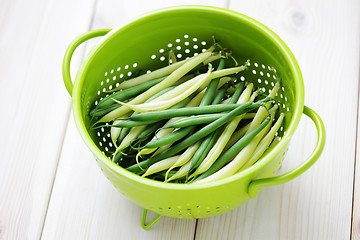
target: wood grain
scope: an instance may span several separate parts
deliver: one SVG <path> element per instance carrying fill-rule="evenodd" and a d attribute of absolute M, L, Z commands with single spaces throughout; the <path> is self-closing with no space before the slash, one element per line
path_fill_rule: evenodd
<path fill-rule="evenodd" d="M 92 3 L 88 1 L 79 1 L 75 4 L 68 1 L 48 1 L 37 0 L 33 1 L 1 1 L 0 44 L 0 87 L 1 91 L 0 102 L 3 113 L 0 122 L 0 150 L 1 154 L 0 171 L 0 239 L 39 239 L 45 216 L 68 116 L 69 108 L 69 98 L 62 83 L 61 70 L 62 59 L 66 45 L 73 38 L 75 33 L 87 29 L 91 14 Z M 69 13 L 67 19 L 63 17 L 65 12 Z"/>
<path fill-rule="evenodd" d="M 358 95 L 359 49 L 359 1 L 263 1 L 259 0 L 245 3 L 241 1 L 230 1 L 230 9 L 236 10 L 257 19 L 275 31 L 288 45 L 298 61 L 304 77 L 305 93 L 305 104 L 317 111 L 324 121 L 327 132 L 327 140 L 324 152 L 316 164 L 308 171 L 300 177 L 284 185 L 264 189 L 257 198 L 252 200 L 235 210 L 220 216 L 199 221 L 196 239 L 220 239 L 225 236 L 229 239 L 235 238 L 242 239 L 346 239 L 350 238 L 354 165 Z M 309 155 L 315 144 L 316 132 L 310 121 L 304 116 L 291 142 L 289 151 L 281 172 L 285 172 L 295 167 Z"/>

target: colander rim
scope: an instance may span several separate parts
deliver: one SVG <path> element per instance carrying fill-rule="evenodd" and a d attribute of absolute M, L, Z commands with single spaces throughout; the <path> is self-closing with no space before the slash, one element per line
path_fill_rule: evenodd
<path fill-rule="evenodd" d="M 195 5 L 183 5 L 163 8 L 140 15 L 118 26 L 105 35 L 86 56 L 79 69 L 74 84 L 74 88 L 72 94 L 72 106 L 75 122 L 82 138 L 95 157 L 113 171 L 130 180 L 154 187 L 165 189 L 192 190 L 209 188 L 237 181 L 248 175 L 254 174 L 258 170 L 263 167 L 276 157 L 280 152 L 289 142 L 300 120 L 303 111 L 304 103 L 304 91 L 303 80 L 300 68 L 294 56 L 288 47 L 282 39 L 270 29 L 258 21 L 250 17 L 238 12 L 223 8 L 211 6 Z M 83 120 L 81 116 L 81 90 L 79 93 L 79 89 L 84 80 L 84 76 L 83 72 L 87 71 L 88 64 L 101 49 L 103 45 L 113 37 L 115 33 L 145 18 L 171 11 L 181 11 L 184 10 L 199 10 L 227 14 L 240 19 L 246 24 L 250 25 L 263 31 L 276 46 L 281 49 L 292 69 L 294 78 L 296 97 L 294 100 L 294 110 L 289 127 L 278 144 L 257 163 L 245 170 L 230 177 L 212 182 L 199 184 L 190 184 L 166 183 L 146 178 L 143 178 L 120 167 L 113 162 L 101 152 L 91 138 L 86 128 Z"/>

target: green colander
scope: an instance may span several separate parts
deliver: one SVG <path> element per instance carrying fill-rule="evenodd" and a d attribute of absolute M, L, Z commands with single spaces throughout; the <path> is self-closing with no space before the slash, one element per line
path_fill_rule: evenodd
<path fill-rule="evenodd" d="M 72 98 L 72 106 L 76 125 L 84 141 L 94 155 L 103 173 L 120 192 L 135 203 L 145 209 L 142 221 L 143 228 L 149 228 L 162 216 L 193 219 L 213 216 L 232 210 L 256 196 L 259 191 L 265 187 L 284 183 L 297 177 L 311 167 L 319 157 L 323 149 L 325 140 L 325 131 L 321 118 L 312 110 L 304 105 L 304 90 L 303 81 L 299 67 L 293 55 L 283 41 L 264 25 L 240 13 L 220 8 L 201 6 L 178 6 L 158 10 L 145 14 L 112 30 L 104 29 L 90 31 L 80 36 L 71 43 L 65 54 L 63 66 L 63 74 L 65 85 Z M 193 185 L 188 184 L 164 183 L 140 177 L 120 167 L 109 160 L 106 155 L 114 150 L 108 129 L 90 129 L 89 112 L 101 98 L 106 95 L 105 91 L 116 87 L 119 81 L 130 78 L 137 70 L 150 71 L 168 64 L 168 50 L 172 48 L 179 59 L 187 58 L 208 48 L 213 43 L 212 36 L 224 46 L 232 51 L 233 56 L 239 61 L 251 60 L 248 70 L 243 72 L 241 80 L 250 81 L 267 92 L 274 86 L 276 75 L 282 79 L 282 86 L 276 97 L 280 108 L 286 115 L 284 123 L 277 134 L 281 139 L 277 145 L 250 168 L 233 176 L 213 182 Z M 318 137 L 316 146 L 310 157 L 298 167 L 285 174 L 274 177 L 285 157 L 292 136 L 303 113 L 313 120 L 317 129 Z M 87 40 L 98 36 L 103 36 L 96 46 L 88 53 L 79 69 L 73 86 L 70 76 L 70 61 L 75 48 Z M 147 209 L 160 215 L 149 223 L 145 224 Z"/>

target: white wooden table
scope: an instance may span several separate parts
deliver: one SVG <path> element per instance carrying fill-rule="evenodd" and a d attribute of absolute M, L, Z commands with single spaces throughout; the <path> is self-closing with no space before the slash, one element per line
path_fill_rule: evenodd
<path fill-rule="evenodd" d="M 295 0 L 291 1 L 257 0 L 252 1 L 222 0 L 165 1 L 117 0 L 0 0 L 0 154 L 0 239 L 213 239 L 360 239 L 360 170 L 358 136 L 360 25 L 360 0 Z M 243 13 L 260 21 L 276 32 L 288 45 L 297 59 L 303 73 L 305 88 L 305 104 L 317 111 L 324 121 L 327 132 L 327 140 L 324 152 L 316 164 L 302 176 L 286 184 L 264 189 L 258 196 L 237 209 L 219 216 L 197 220 L 182 220 L 163 217 L 150 231 L 143 230 L 140 225 L 142 210 L 117 192 L 103 175 L 80 137 L 74 123 L 70 105 L 71 99 L 62 83 L 61 68 L 63 55 L 68 44 L 78 35 L 91 29 L 114 27 L 135 16 L 153 9 L 180 4 L 203 4 L 228 8 Z M 304 117 L 294 135 L 286 159 L 280 172 L 285 172 L 297 166 L 310 154 L 315 144 L 316 132 L 312 122 Z M 96 40 L 88 43 L 77 50 L 72 62 L 74 75 L 83 57 Z"/>

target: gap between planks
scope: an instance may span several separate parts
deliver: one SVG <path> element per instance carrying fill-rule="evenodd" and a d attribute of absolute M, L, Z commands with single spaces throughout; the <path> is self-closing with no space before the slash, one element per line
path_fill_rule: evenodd
<path fill-rule="evenodd" d="M 353 187 L 352 206 L 352 210 L 350 226 L 350 239 L 360 239 L 360 235 L 359 228 L 357 231 L 356 226 L 358 222 L 356 218 L 356 208 L 358 208 L 356 204 L 356 194 L 357 190 L 360 186 L 358 186 L 357 181 L 360 177 L 355 174 L 360 174 L 360 171 L 357 171 L 357 167 L 359 167 L 360 166 L 358 162 L 356 161 L 360 161 L 358 155 L 360 154 L 359 147 L 359 139 L 360 135 L 359 132 L 359 128 L 360 120 L 359 122 L 360 114 L 360 103 L 359 105 L 360 97 L 360 84 L 358 87 L 357 109 L 356 131 L 355 146 L 355 152 L 353 180 Z M 358 79 L 360 83 L 360 68 L 359 66 L 358 73 Z M 359 50 L 358 57 L 358 61 L 360 64 L 360 52 Z M 360 42 L 359 40 L 359 44 L 360 46 Z"/>

